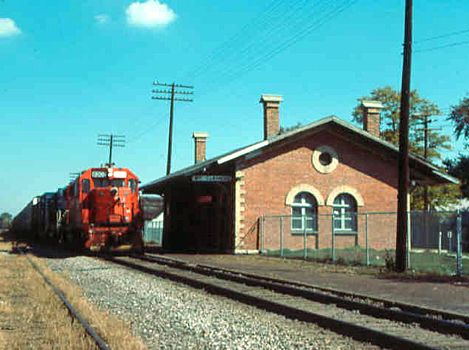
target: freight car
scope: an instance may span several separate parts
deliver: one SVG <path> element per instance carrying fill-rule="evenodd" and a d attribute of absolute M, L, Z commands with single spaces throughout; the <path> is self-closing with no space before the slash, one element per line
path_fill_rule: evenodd
<path fill-rule="evenodd" d="M 139 180 L 136 175 L 126 168 L 101 167 L 87 169 L 66 187 L 55 192 L 46 193 L 33 199 L 14 219 L 12 225 L 13 231 L 21 235 L 33 238 L 48 238 L 75 248 L 82 248 L 93 251 L 109 251 L 124 250 L 143 251 L 142 233 L 144 216 L 140 199 L 138 187 Z M 152 213 L 146 213 L 147 218 Z"/>

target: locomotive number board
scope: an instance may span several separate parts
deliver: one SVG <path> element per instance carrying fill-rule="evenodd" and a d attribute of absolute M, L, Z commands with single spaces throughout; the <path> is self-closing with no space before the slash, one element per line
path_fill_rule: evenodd
<path fill-rule="evenodd" d="M 95 170 L 94 172 L 93 170 L 91 174 L 92 178 L 107 178 L 107 173 L 106 171 Z"/>

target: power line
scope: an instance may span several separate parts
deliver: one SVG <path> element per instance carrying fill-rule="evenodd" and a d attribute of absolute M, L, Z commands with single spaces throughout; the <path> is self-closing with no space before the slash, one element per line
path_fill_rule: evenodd
<path fill-rule="evenodd" d="M 429 37 L 412 42 L 415 44 L 419 44 L 423 42 L 431 41 L 440 39 L 466 33 L 469 33 L 469 29 L 463 29 L 465 30 L 461 30 L 447 33 L 430 37 Z"/>
<path fill-rule="evenodd" d="M 356 3 L 359 0 L 344 0 L 330 10 L 320 14 L 318 19 L 318 11 L 303 18 L 301 23 L 308 23 L 308 25 L 298 32 L 298 31 L 291 35 L 281 35 L 277 44 L 269 50 L 262 49 L 261 55 L 255 52 L 243 56 L 248 57 L 239 65 L 235 66 L 228 70 L 225 66 L 223 70 L 218 76 L 219 79 L 225 81 L 225 84 L 218 84 L 218 87 L 235 81 L 248 72 L 260 66 L 308 35 Z M 283 24 L 288 26 L 288 22 Z"/>
<path fill-rule="evenodd" d="M 275 0 L 270 3 L 262 17 L 246 25 L 236 34 L 226 41 L 198 66 L 192 71 L 191 76 L 196 76 L 209 70 L 217 72 L 217 68 L 222 72 L 217 76 L 229 83 L 261 65 L 288 48 L 357 2 L 359 0 L 345 0 L 330 10 L 326 10 L 331 1 L 322 0 L 315 2 L 308 11 L 303 10 L 310 1 L 304 0 L 298 0 L 293 3 L 288 3 L 286 10 L 282 6 L 282 1 Z M 241 58 L 241 63 L 231 67 L 221 64 L 230 58 L 234 60 Z M 301 29 L 292 34 L 285 33 L 285 29 L 293 26 Z M 134 142 L 149 131 L 151 127 L 147 127 L 131 141 Z M 241 49 L 233 46 L 237 43 L 232 40 L 244 39 Z M 249 35 L 249 30 L 260 28 L 254 35 Z M 221 59 L 215 62 L 217 55 L 222 55 Z M 168 87 L 172 84 L 165 84 L 164 87 Z M 315 9 L 314 13 L 310 13 L 311 9 Z M 247 35 L 248 40 L 244 40 Z M 218 84 L 221 86 L 226 84 Z"/>
<path fill-rule="evenodd" d="M 427 48 L 415 50 L 414 52 L 419 53 L 424 52 L 433 51 L 446 48 L 460 46 L 469 44 L 469 40 L 467 40 L 465 41 L 455 42 L 453 43 Z"/>
<path fill-rule="evenodd" d="M 272 45 L 286 37 L 285 29 L 293 27 L 302 28 L 319 12 L 319 8 L 313 15 L 309 15 L 309 12 L 316 7 L 324 6 L 324 0 L 316 1 L 307 12 L 304 8 L 308 5 L 308 1 L 302 0 L 289 5 L 286 9 L 280 9 L 263 18 L 263 24 L 260 28 L 250 35 L 246 35 L 248 39 L 244 39 L 241 46 L 236 46 L 234 42 L 223 51 L 219 52 L 219 56 L 215 63 L 207 62 L 203 69 L 200 69 L 197 73 L 205 73 L 209 70 L 216 72 L 220 66 L 222 71 L 226 71 L 227 66 L 223 63 L 230 59 L 233 61 L 239 62 L 243 65 L 248 63 L 262 52 L 267 52 Z"/>
<path fill-rule="evenodd" d="M 308 16 L 307 17 L 308 11 L 302 11 L 308 3 L 303 3 L 296 9 L 292 7 L 290 11 L 279 15 L 282 21 L 280 24 L 275 23 L 274 27 L 269 30 L 264 30 L 264 35 L 259 38 L 259 40 L 253 41 L 242 50 L 236 50 L 237 56 L 242 58 L 248 63 L 260 53 L 267 52 L 275 43 L 284 41 L 286 37 L 285 29 L 288 29 L 292 27 L 298 28 L 302 28 L 306 25 L 320 13 L 323 9 L 327 8 L 327 3 L 320 1 L 316 3 L 317 7 L 318 7 L 314 13 Z M 314 9 L 313 5 L 310 10 Z"/>
<path fill-rule="evenodd" d="M 221 76 L 226 81 L 231 81 L 238 78 L 244 74 L 258 67 L 293 45 L 322 26 L 324 24 L 350 7 L 359 0 L 346 0 L 329 12 L 324 16 L 311 24 L 301 32 L 287 38 L 281 42 L 272 50 L 258 57 L 258 58 L 237 70 L 233 69 L 229 72 Z"/>
<path fill-rule="evenodd" d="M 128 144 L 133 143 L 137 141 L 146 134 L 163 121 L 163 118 L 160 118 L 155 122 L 148 126 L 134 137 L 126 143 Z"/>
<path fill-rule="evenodd" d="M 217 55 L 218 55 L 231 46 L 239 39 L 244 40 L 247 35 L 243 35 L 251 29 L 256 29 L 260 27 L 266 23 L 266 19 L 280 6 L 282 5 L 282 0 L 274 0 L 267 5 L 262 11 L 255 16 L 252 21 L 246 24 L 237 32 L 222 43 L 222 44 L 212 51 L 212 53 L 205 57 L 202 61 L 196 68 L 191 71 L 187 71 L 181 76 L 185 78 L 189 76 L 192 78 L 202 71 L 204 71 L 206 66 L 215 59 Z"/>

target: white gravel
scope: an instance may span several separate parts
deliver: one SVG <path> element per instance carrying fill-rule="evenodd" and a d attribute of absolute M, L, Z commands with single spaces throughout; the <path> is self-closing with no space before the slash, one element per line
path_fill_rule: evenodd
<path fill-rule="evenodd" d="M 64 259 L 48 259 L 48 264 L 55 272 L 65 272 L 73 282 L 80 286 L 91 302 L 130 323 L 135 333 L 141 337 L 150 349 L 352 349 L 375 348 L 325 330 L 313 325 L 295 321 L 220 297 L 210 295 L 202 291 L 152 276 L 87 257 L 75 257 Z"/>

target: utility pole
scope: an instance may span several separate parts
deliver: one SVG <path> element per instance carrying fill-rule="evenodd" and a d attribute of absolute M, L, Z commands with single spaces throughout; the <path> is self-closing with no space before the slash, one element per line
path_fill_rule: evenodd
<path fill-rule="evenodd" d="M 429 145 L 431 134 L 430 132 L 433 131 L 442 130 L 442 127 L 434 128 L 430 128 L 429 125 L 435 121 L 430 119 L 431 115 L 428 111 L 423 113 L 419 113 L 414 115 L 414 117 L 418 117 L 418 122 L 422 123 L 423 127 L 422 129 L 417 129 L 417 131 L 423 131 L 423 141 L 424 145 L 423 152 L 423 158 L 428 162 L 429 154 Z M 424 210 L 429 212 L 430 208 L 430 201 L 428 193 L 428 185 L 424 184 Z"/>
<path fill-rule="evenodd" d="M 69 175 L 69 183 L 73 183 L 81 174 L 81 172 L 70 172 Z"/>
<path fill-rule="evenodd" d="M 434 121 L 430 119 L 431 115 L 427 112 L 427 113 L 422 114 L 423 130 L 424 151 L 423 155 L 425 160 L 428 161 L 429 155 L 429 149 L 430 135 L 431 137 L 430 131 L 443 130 L 440 128 L 430 128 L 429 125 Z M 429 244 L 429 237 L 428 228 L 430 227 L 429 222 L 429 213 L 431 209 L 431 203 L 429 193 L 429 189 L 428 184 L 424 184 L 423 190 L 424 190 L 423 197 L 424 195 L 423 202 L 424 200 L 423 208 L 424 212 L 423 213 L 425 240 L 426 248 Z"/>
<path fill-rule="evenodd" d="M 167 170 L 166 175 L 169 175 L 171 171 L 172 141 L 173 129 L 174 107 L 174 101 L 187 102 L 193 102 L 193 99 L 189 98 L 180 97 L 176 97 L 176 95 L 193 95 L 193 86 L 183 85 L 174 83 L 170 84 L 163 83 L 157 82 L 152 83 L 154 86 L 166 88 L 162 90 L 158 89 L 154 89 L 151 91 L 155 94 L 151 99 L 166 100 L 170 100 L 170 115 L 169 126 L 168 145 L 167 166 Z"/>
<path fill-rule="evenodd" d="M 97 144 L 101 146 L 104 146 L 109 147 L 109 154 L 108 167 L 112 167 L 113 163 L 112 162 L 112 155 L 113 147 L 125 147 L 125 136 L 123 135 L 105 134 L 100 134 L 99 136 L 98 134 L 98 139 Z"/>
<path fill-rule="evenodd" d="M 428 130 L 429 120 L 429 116 L 428 114 L 424 114 L 424 143 L 424 159 L 427 160 L 428 158 L 428 134 L 429 128 Z M 424 189 L 424 210 L 425 212 L 429 211 L 429 203 L 428 190 L 428 186 L 429 185 L 425 184 Z M 426 225 L 426 221 L 425 219 L 425 223 Z"/>
<path fill-rule="evenodd" d="M 408 152 L 409 150 L 409 140 L 408 136 L 409 130 L 409 122 L 411 63 L 412 37 L 412 0 L 406 0 L 405 5 L 405 27 L 403 61 L 402 81 L 400 111 L 399 142 L 398 190 L 397 234 L 396 235 L 396 272 L 404 272 L 407 267 L 407 240 L 409 232 L 408 227 L 408 198 L 410 177 Z"/>

